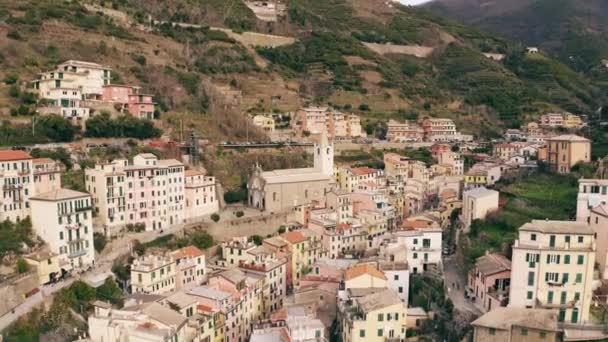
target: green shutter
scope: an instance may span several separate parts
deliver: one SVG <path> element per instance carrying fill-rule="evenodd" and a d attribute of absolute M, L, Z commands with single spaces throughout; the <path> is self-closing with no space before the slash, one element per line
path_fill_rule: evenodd
<path fill-rule="evenodd" d="M 548 296 L 547 298 L 548 304 L 552 304 L 553 302 L 553 291 L 548 291 Z"/>
<path fill-rule="evenodd" d="M 570 255 L 565 255 L 564 258 L 564 264 L 570 264 Z"/>
<path fill-rule="evenodd" d="M 578 255 L 577 260 L 577 264 L 581 265 L 584 264 L 584 255 Z"/>
<path fill-rule="evenodd" d="M 566 304 L 567 297 L 567 293 L 566 291 L 562 291 L 561 293 L 560 304 Z"/>
<path fill-rule="evenodd" d="M 568 273 L 564 273 L 562 277 L 562 283 L 565 284 L 567 283 L 569 279 L 569 275 Z"/>

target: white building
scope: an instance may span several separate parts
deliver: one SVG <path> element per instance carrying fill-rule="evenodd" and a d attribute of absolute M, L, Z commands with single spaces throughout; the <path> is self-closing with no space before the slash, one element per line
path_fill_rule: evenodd
<path fill-rule="evenodd" d="M 94 263 L 94 254 L 91 198 L 89 194 L 67 189 L 61 189 L 36 196 L 30 198 L 32 213 L 32 226 L 35 233 L 48 244 L 50 251 L 59 255 L 61 267 L 66 270 L 78 268 L 86 268 Z"/>
<path fill-rule="evenodd" d="M 590 213 L 591 209 L 601 205 L 604 205 L 608 203 L 608 180 L 604 179 L 579 179 L 579 189 L 577 199 L 577 214 L 576 219 L 580 222 L 589 222 Z"/>
<path fill-rule="evenodd" d="M 118 229 L 130 224 L 143 224 L 146 231 L 165 229 L 174 225 L 184 223 L 186 218 L 185 181 L 184 164 L 174 159 L 159 160 L 155 155 L 148 153 L 135 155 L 131 166 L 126 159 L 115 160 L 109 164 L 99 164 L 93 169 L 85 169 L 85 181 L 88 192 L 92 195 L 94 206 L 106 234 L 114 234 Z"/>
<path fill-rule="evenodd" d="M 150 302 L 131 306 L 120 309 L 116 309 L 103 302 L 97 301 L 93 304 L 95 308 L 93 314 L 89 316 L 88 321 L 90 341 L 95 342 L 123 341 L 136 342 L 150 342 L 187 341 L 186 336 L 188 319 L 184 316 L 177 312 L 156 302 Z"/>
<path fill-rule="evenodd" d="M 169 255 L 159 254 L 147 254 L 135 259 L 131 267 L 131 284 L 133 293 L 158 294 L 167 293 L 176 290 L 177 286 L 176 284 L 177 270 L 175 259 Z"/>
<path fill-rule="evenodd" d="M 212 214 L 219 211 L 219 201 L 217 195 L 216 181 L 215 177 L 207 176 L 202 172 L 197 170 L 186 170 L 184 175 L 185 177 L 185 183 L 186 211 L 185 216 L 187 220 L 189 220 Z"/>
<path fill-rule="evenodd" d="M 488 190 L 484 186 L 463 192 L 462 222 L 465 224 L 465 229 L 468 229 L 473 221 L 477 219 L 484 220 L 488 213 L 498 210 L 499 202 L 499 192 L 494 190 Z"/>
<path fill-rule="evenodd" d="M 441 265 L 442 255 L 442 229 L 437 225 L 427 228 L 423 228 L 412 230 L 397 231 L 394 234 L 397 244 L 403 244 L 405 247 L 408 267 L 411 274 L 415 274 L 424 272 L 428 270 L 430 265 Z"/>
<path fill-rule="evenodd" d="M 579 324 L 589 323 L 589 310 L 592 303 L 592 294 L 596 247 L 594 229 L 586 223 L 566 221 L 534 220 L 519 227 L 519 237 L 513 245 L 510 290 L 510 307 L 543 308 L 558 309 L 558 321 Z"/>

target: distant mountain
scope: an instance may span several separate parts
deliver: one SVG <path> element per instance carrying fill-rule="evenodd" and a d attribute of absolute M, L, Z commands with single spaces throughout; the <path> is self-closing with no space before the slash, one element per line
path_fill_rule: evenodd
<path fill-rule="evenodd" d="M 552 55 L 576 70 L 588 73 L 597 71 L 602 59 L 608 59 L 608 1 L 604 0 L 435 0 L 424 6 L 437 13 L 451 17 L 460 21 L 516 40 L 527 46 L 537 46 L 546 52 Z"/>

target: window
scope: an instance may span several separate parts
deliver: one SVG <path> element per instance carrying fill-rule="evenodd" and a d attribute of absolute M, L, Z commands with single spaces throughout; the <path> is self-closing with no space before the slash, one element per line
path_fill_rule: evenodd
<path fill-rule="evenodd" d="M 360 329 L 359 334 L 360 337 L 365 337 L 365 331 L 364 329 Z"/>
<path fill-rule="evenodd" d="M 575 292 L 574 296 L 574 300 L 577 301 L 581 300 L 580 299 L 580 292 Z"/>
<path fill-rule="evenodd" d="M 578 308 L 574 308 L 572 311 L 571 319 L 571 323 L 577 323 L 578 321 Z"/>
<path fill-rule="evenodd" d="M 577 283 L 581 283 L 582 281 L 582 273 L 577 273 L 576 276 L 575 282 Z"/>
<path fill-rule="evenodd" d="M 570 243 L 570 236 L 568 235 L 566 236 L 565 237 L 565 241 L 566 243 Z"/>
<path fill-rule="evenodd" d="M 578 236 L 578 243 L 583 243 L 584 241 L 584 237 L 582 236 Z"/>
<path fill-rule="evenodd" d="M 548 304 L 552 304 L 553 303 L 553 299 L 554 295 L 553 291 L 548 291 L 547 300 Z"/>
<path fill-rule="evenodd" d="M 383 335 L 383 329 L 378 329 L 377 334 L 377 336 L 382 337 Z"/>
<path fill-rule="evenodd" d="M 528 291 L 527 294 L 527 299 L 529 300 L 533 299 L 533 293 L 532 291 Z"/>
<path fill-rule="evenodd" d="M 495 335 L 496 333 L 496 329 L 494 328 L 490 328 L 489 330 L 489 334 L 491 335 Z"/>
<path fill-rule="evenodd" d="M 565 255 L 564 258 L 564 264 L 570 264 L 570 255 Z"/>
<path fill-rule="evenodd" d="M 550 272 L 546 272 L 545 275 L 545 281 L 548 282 L 558 282 L 559 274 L 560 273 Z"/>
<path fill-rule="evenodd" d="M 577 258 L 577 264 L 580 265 L 584 264 L 584 255 L 578 255 Z"/>
<path fill-rule="evenodd" d="M 546 337 L 546 332 L 542 331 L 539 333 L 539 337 L 542 339 L 545 339 Z"/>
<path fill-rule="evenodd" d="M 537 235 L 535 234 L 531 234 L 530 239 L 531 237 L 531 241 L 536 241 L 537 237 Z"/>
<path fill-rule="evenodd" d="M 522 328 L 521 331 L 521 335 L 523 336 L 527 336 L 528 334 L 528 329 L 524 328 Z"/>
<path fill-rule="evenodd" d="M 555 237 L 556 239 L 555 235 L 551 235 L 550 237 L 550 241 L 549 243 L 550 247 L 555 247 Z"/>
<path fill-rule="evenodd" d="M 567 293 L 566 291 L 562 291 L 561 293 L 560 304 L 566 304 L 567 297 Z"/>
<path fill-rule="evenodd" d="M 567 273 L 563 273 L 562 278 L 562 283 L 565 284 L 568 282 L 569 278 L 569 274 Z"/>
<path fill-rule="evenodd" d="M 399 275 L 394 275 L 394 280 L 399 280 Z"/>
<path fill-rule="evenodd" d="M 534 285 L 534 280 L 535 272 L 529 272 L 528 275 L 528 286 L 530 286 Z"/>
<path fill-rule="evenodd" d="M 316 330 L 315 332 L 315 336 L 316 338 L 320 338 L 321 336 L 321 332 L 320 330 Z"/>
<path fill-rule="evenodd" d="M 384 314 L 378 314 L 378 321 L 380 321 L 380 322 L 384 320 Z"/>

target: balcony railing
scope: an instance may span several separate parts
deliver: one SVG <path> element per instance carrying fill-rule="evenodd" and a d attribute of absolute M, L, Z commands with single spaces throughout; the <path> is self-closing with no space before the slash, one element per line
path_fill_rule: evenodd
<path fill-rule="evenodd" d="M 74 251 L 68 254 L 69 259 L 70 258 L 74 258 L 85 255 L 87 252 L 87 250 L 85 249 L 81 249 L 83 250 Z"/>

